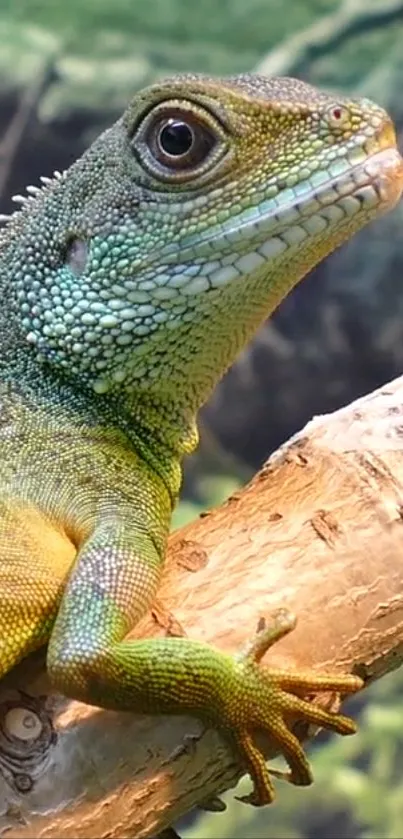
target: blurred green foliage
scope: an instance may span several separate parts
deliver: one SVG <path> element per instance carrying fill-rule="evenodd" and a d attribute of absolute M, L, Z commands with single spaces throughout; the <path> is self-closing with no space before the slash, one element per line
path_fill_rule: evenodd
<path fill-rule="evenodd" d="M 198 501 L 183 500 L 174 511 L 172 521 L 172 529 L 176 529 L 183 526 L 197 517 L 203 511 L 208 507 L 210 508 L 220 504 L 241 486 L 241 481 L 232 476 L 213 476 L 209 474 L 200 475 L 198 482 Z"/>
<path fill-rule="evenodd" d="M 160 75 L 172 72 L 191 70 L 221 74 L 251 70 L 272 49 L 290 40 L 290 62 L 295 61 L 299 35 L 316 23 L 323 26 L 325 39 L 319 27 L 308 52 L 303 51 L 299 74 L 308 72 L 311 80 L 322 85 L 352 88 L 360 80 L 369 91 L 385 81 L 382 71 L 379 81 L 379 67 L 390 68 L 392 51 L 402 63 L 403 16 L 399 23 L 399 2 L 392 0 L 287 0 L 287 14 L 284 14 L 284 0 L 201 0 L 195 3 L 183 0 L 77 0 L 61 3 L 50 0 L 0 0 L 0 84 L 2 88 L 25 86 L 48 61 L 55 67 L 58 78 L 41 101 L 41 117 L 49 120 L 67 109 L 83 107 L 94 110 L 104 107 L 109 111 L 122 108 L 136 88 Z M 390 8 L 390 25 L 375 25 L 382 10 L 387 23 Z M 377 78 L 372 77 L 375 66 Z"/>

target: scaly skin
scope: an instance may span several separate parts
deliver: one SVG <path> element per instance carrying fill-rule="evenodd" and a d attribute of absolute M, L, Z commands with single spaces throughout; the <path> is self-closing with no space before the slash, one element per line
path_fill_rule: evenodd
<path fill-rule="evenodd" d="M 252 737 L 256 728 L 266 729 L 285 754 L 293 783 L 308 784 L 311 778 L 304 752 L 284 721 L 297 716 L 347 735 L 355 729 L 349 718 L 329 714 L 300 698 L 300 694 L 328 688 L 346 694 L 361 686 L 357 677 L 274 672 L 258 664 L 266 649 L 294 625 L 287 612 L 259 634 L 246 653 L 234 658 L 189 638 L 125 641 L 127 633 L 151 604 L 158 587 L 172 511 L 180 488 L 182 457 L 197 445 L 196 413 L 230 363 L 278 302 L 310 268 L 366 223 L 395 204 L 402 190 L 403 164 L 397 152 L 392 124 L 384 111 L 368 101 L 337 100 L 295 80 L 245 76 L 224 80 L 182 75 L 138 93 L 121 119 L 66 172 L 31 193 L 0 234 L 0 385 L 2 398 L 0 410 L 0 677 L 38 645 L 48 642 L 48 671 L 55 687 L 65 694 L 101 706 L 140 712 L 192 713 L 210 720 L 229 736 L 241 754 L 255 786 L 249 800 L 257 805 L 272 801 L 273 789 L 265 762 Z"/>

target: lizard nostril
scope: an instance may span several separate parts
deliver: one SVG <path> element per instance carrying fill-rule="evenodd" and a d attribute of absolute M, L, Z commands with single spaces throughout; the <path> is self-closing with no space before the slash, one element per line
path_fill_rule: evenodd
<path fill-rule="evenodd" d="M 68 242 L 66 248 L 64 259 L 65 264 L 69 267 L 76 276 L 80 276 L 84 271 L 86 267 L 88 256 L 88 243 L 82 239 L 76 238 L 71 238 Z"/>

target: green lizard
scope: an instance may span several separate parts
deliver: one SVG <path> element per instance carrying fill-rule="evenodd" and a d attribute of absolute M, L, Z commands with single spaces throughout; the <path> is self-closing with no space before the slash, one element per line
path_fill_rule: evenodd
<path fill-rule="evenodd" d="M 0 233 L 0 389 L 0 555 L 0 677 L 34 649 L 48 642 L 47 667 L 54 687 L 65 694 L 102 707 L 149 713 L 190 713 L 208 719 L 230 737 L 253 781 L 252 804 L 271 802 L 274 789 L 262 754 L 254 741 L 255 728 L 265 729 L 287 757 L 292 782 L 306 785 L 312 779 L 304 751 L 287 724 L 295 717 L 347 734 L 355 730 L 351 720 L 308 703 L 301 695 L 327 688 L 346 694 L 362 686 L 358 677 L 272 671 L 259 663 L 268 646 L 292 627 L 287 613 L 261 633 L 244 654 L 234 657 L 187 637 L 126 641 L 128 632 L 151 604 L 158 587 L 172 511 L 180 490 L 182 457 L 196 448 L 196 413 L 228 366 L 276 304 L 310 268 L 359 228 L 397 203 L 403 186 L 403 163 L 396 149 L 393 125 L 383 110 L 371 102 L 335 98 L 298 81 L 245 75 L 223 81 L 191 75 L 170 78 L 137 94 L 120 120 L 100 137 L 68 171 L 46 180 L 43 188 L 32 187 Z"/>

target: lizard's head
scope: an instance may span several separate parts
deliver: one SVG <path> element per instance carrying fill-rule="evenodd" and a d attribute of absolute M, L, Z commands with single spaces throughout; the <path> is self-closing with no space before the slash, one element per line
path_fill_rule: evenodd
<path fill-rule="evenodd" d="M 6 227 L 0 239 L 13 273 L 12 293 L 23 336 L 33 352 L 102 393 L 122 387 L 159 393 L 169 390 L 188 391 L 195 405 L 205 397 L 214 383 L 263 320 L 291 288 L 315 264 L 359 228 L 397 202 L 403 186 L 403 163 L 396 149 L 393 125 L 383 110 L 367 100 L 356 101 L 330 96 L 294 79 L 241 76 L 221 81 L 195 76 L 181 76 L 158 84 L 138 93 L 121 119 L 98 139 L 77 163 L 26 201 L 21 210 Z"/>

